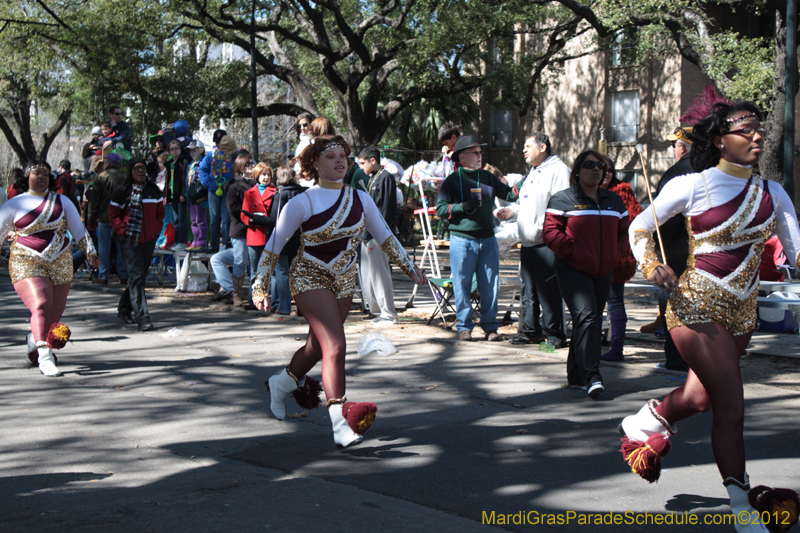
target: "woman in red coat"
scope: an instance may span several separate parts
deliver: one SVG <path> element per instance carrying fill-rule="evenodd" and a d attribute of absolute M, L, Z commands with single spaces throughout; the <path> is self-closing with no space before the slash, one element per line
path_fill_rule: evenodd
<path fill-rule="evenodd" d="M 636 262 L 629 247 L 621 258 L 613 273 L 608 305 L 611 333 L 611 349 L 600 356 L 603 361 L 619 361 L 624 359 L 623 348 L 626 335 L 627 314 L 625 310 L 624 297 L 625 283 L 633 277 L 636 271 Z M 614 164 L 608 157 L 604 157 L 605 165 L 605 176 L 599 187 L 609 190 L 621 197 L 631 220 L 640 214 L 642 209 L 634 194 L 630 185 L 616 178 Z"/>
<path fill-rule="evenodd" d="M 241 220 L 247 227 L 246 243 L 248 247 L 248 255 L 250 266 L 250 285 L 252 288 L 257 272 L 259 259 L 272 229 L 272 224 L 268 223 L 267 215 L 277 189 L 273 183 L 273 172 L 271 167 L 264 163 L 259 163 L 254 169 L 252 175 L 256 181 L 256 185 L 245 192 L 242 205 Z M 251 301 L 247 307 L 254 307 Z"/>

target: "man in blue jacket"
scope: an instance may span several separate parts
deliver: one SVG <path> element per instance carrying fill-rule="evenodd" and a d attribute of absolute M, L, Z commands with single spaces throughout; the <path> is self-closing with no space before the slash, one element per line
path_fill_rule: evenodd
<path fill-rule="evenodd" d="M 113 133 L 114 133 L 112 141 L 115 147 L 120 144 L 129 152 L 131 151 L 131 137 L 130 126 L 122 119 L 122 109 L 118 106 L 111 106 L 109 109 L 109 117 Z"/>
<path fill-rule="evenodd" d="M 225 130 L 216 130 L 213 135 L 214 148 L 205 155 L 198 168 L 198 175 L 201 182 L 208 190 L 209 217 L 208 226 L 210 232 L 207 253 L 218 253 L 220 245 L 220 234 L 227 240 L 229 231 L 229 216 L 226 203 L 226 193 L 223 188 L 224 183 L 232 179 L 233 157 L 237 150 L 236 144 Z"/>

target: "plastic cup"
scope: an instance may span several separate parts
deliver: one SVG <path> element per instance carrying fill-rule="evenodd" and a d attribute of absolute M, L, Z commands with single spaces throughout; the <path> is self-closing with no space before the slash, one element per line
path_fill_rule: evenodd
<path fill-rule="evenodd" d="M 482 189 L 480 188 L 471 188 L 470 191 L 473 198 L 477 198 L 481 203 L 478 205 L 482 205 Z"/>

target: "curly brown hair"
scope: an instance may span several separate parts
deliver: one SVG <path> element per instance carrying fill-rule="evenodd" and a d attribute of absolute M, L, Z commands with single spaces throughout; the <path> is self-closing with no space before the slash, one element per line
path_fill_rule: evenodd
<path fill-rule="evenodd" d="M 311 142 L 295 159 L 300 165 L 300 173 L 307 179 L 313 179 L 316 183 L 319 178 L 317 171 L 313 166 L 314 163 L 325 148 L 331 144 L 338 144 L 343 147 L 349 159 L 351 152 L 351 148 L 341 135 L 336 135 L 330 136 L 324 135 L 323 136 L 315 137 Z"/>

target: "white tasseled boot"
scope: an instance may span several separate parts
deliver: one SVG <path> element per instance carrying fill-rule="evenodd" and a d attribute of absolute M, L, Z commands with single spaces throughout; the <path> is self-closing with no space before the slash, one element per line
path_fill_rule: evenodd
<path fill-rule="evenodd" d="M 624 418 L 620 426 L 621 433 L 631 439 L 643 442 L 647 442 L 648 438 L 656 433 L 666 437 L 672 436 L 677 431 L 677 427 L 671 427 L 665 419 L 656 413 L 656 408 L 660 403 L 655 400 L 651 400 L 644 405 L 636 415 L 632 415 Z"/>
<path fill-rule="evenodd" d="M 48 377 L 58 377 L 63 375 L 56 366 L 54 356 L 51 349 L 47 346 L 46 342 L 37 343 L 38 355 L 38 365 L 41 373 Z"/>
<path fill-rule="evenodd" d="M 38 353 L 36 344 L 33 337 L 33 333 L 28 333 L 26 338 L 27 344 L 27 348 L 26 361 L 29 366 L 37 366 L 38 362 Z"/>
<path fill-rule="evenodd" d="M 269 378 L 266 384 L 267 388 L 270 393 L 270 408 L 274 416 L 279 420 L 283 420 L 286 415 L 286 411 L 284 401 L 287 396 L 293 391 L 297 389 L 299 385 L 292 376 L 288 374 L 288 369 L 284 368 L 280 373 Z"/>
<path fill-rule="evenodd" d="M 328 407 L 329 415 L 332 422 L 333 435 L 334 441 L 338 448 L 346 448 L 363 442 L 363 436 L 356 433 L 351 429 L 347 421 L 342 414 L 343 405 L 345 400 L 343 397 L 340 404 L 338 400 L 334 400 L 338 403 L 331 403 Z"/>
<path fill-rule="evenodd" d="M 749 476 L 745 475 L 745 481 L 743 483 L 731 477 L 727 478 L 723 481 L 730 498 L 731 513 L 740 518 L 735 521 L 735 530 L 739 533 L 768 533 L 768 529 L 762 524 L 759 516 L 755 509 L 749 504 L 748 494 L 750 490 L 749 481 Z M 744 520 L 740 519 L 744 516 Z"/>

